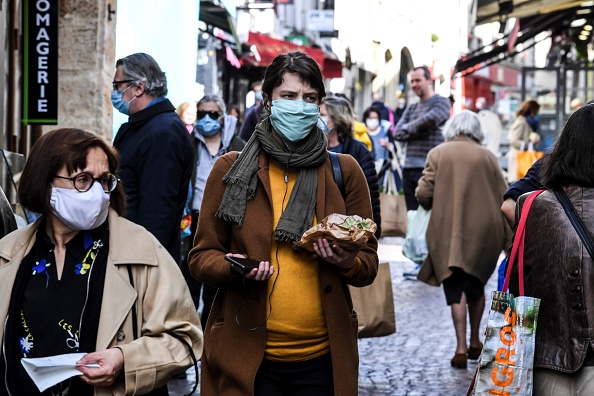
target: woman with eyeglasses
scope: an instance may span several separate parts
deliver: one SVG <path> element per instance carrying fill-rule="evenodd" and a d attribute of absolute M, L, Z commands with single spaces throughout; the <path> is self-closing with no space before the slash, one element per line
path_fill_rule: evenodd
<path fill-rule="evenodd" d="M 22 173 L 18 194 L 22 206 L 42 215 L 35 223 L 11 233 L 0 241 L 0 319 L 4 324 L 0 329 L 2 344 L 0 363 L 1 376 L 0 395 L 66 395 L 167 394 L 166 383 L 172 375 L 183 371 L 193 364 L 192 354 L 200 358 L 202 347 L 202 330 L 187 287 L 175 261 L 150 232 L 122 217 L 125 211 L 124 193 L 116 174 L 119 157 L 99 136 L 79 129 L 57 129 L 42 136 L 33 147 Z M 72 362 L 80 374 L 60 382 L 41 392 L 21 365 L 21 358 L 35 358 L 80 353 Z"/>
<path fill-rule="evenodd" d="M 197 102 L 197 119 L 193 134 L 193 144 L 195 152 L 195 165 L 193 169 L 188 200 L 191 213 L 190 241 L 194 240 L 198 221 L 198 217 L 204 194 L 206 182 L 216 160 L 225 153 L 232 151 L 241 151 L 245 145 L 245 141 L 238 137 L 235 133 L 237 121 L 235 116 L 226 114 L 225 104 L 221 98 L 215 95 L 206 95 Z M 198 308 L 202 289 L 202 297 L 203 307 L 201 315 L 201 322 L 203 327 L 205 326 L 217 289 L 196 280 L 190 274 L 186 257 L 181 267 L 191 292 L 196 309 Z"/>

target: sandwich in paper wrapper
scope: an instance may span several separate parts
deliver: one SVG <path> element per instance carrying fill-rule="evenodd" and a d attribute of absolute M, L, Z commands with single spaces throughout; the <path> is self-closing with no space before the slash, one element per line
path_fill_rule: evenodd
<path fill-rule="evenodd" d="M 300 241 L 296 242 L 297 245 L 313 252 L 313 243 L 322 238 L 327 239 L 329 243 L 338 245 L 346 248 L 363 246 L 375 232 L 378 226 L 370 219 L 364 219 L 357 215 L 350 216 L 339 214 L 331 214 L 325 218 L 319 223 L 308 230 L 304 233 Z"/>

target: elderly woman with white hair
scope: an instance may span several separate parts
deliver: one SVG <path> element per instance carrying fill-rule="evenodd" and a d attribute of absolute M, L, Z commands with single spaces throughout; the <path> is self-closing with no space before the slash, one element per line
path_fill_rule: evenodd
<path fill-rule="evenodd" d="M 483 347 L 479 337 L 479 328 L 485 304 L 484 287 L 496 266 L 499 256 L 511 239 L 511 229 L 499 209 L 507 186 L 496 157 L 487 149 L 481 145 L 483 134 L 477 117 L 473 112 L 465 110 L 453 117 L 445 127 L 445 142 L 432 149 L 428 154 L 425 167 L 416 191 L 416 197 L 422 207 L 432 211 L 426 235 L 429 254 L 418 273 L 418 279 L 432 286 L 444 285 L 446 301 L 451 308 L 457 342 L 456 352 L 450 364 L 457 368 L 466 368 L 468 359 L 477 360 Z M 466 340 L 467 306 L 471 330 L 469 345 Z"/>

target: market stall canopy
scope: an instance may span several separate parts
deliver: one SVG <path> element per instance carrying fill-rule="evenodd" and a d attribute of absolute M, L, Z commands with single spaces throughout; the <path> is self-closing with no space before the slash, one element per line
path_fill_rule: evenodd
<path fill-rule="evenodd" d="M 241 49 L 241 42 L 238 36 L 234 18 L 220 1 L 216 0 L 200 0 L 199 20 L 212 27 L 215 27 L 222 30 L 230 35 L 234 40 L 227 39 L 228 42 L 234 41 L 237 49 Z"/>
<path fill-rule="evenodd" d="M 241 63 L 247 66 L 266 67 L 270 65 L 276 56 L 287 52 L 300 51 L 305 53 L 312 58 L 319 64 L 325 78 L 333 78 L 342 77 L 342 63 L 331 54 L 328 54 L 321 49 L 308 46 L 298 45 L 288 41 L 275 39 L 269 36 L 260 33 L 250 32 L 246 44 L 251 49 L 250 53 L 244 55 L 241 59 Z"/>
<path fill-rule="evenodd" d="M 463 76 L 474 72 L 490 65 L 501 61 L 517 53 L 525 50 L 536 44 L 536 41 L 529 41 L 542 32 L 559 32 L 569 28 L 572 22 L 580 17 L 580 12 L 585 7 L 574 7 L 544 14 L 540 14 L 519 19 L 518 25 L 521 29 L 513 31 L 501 39 L 504 44 L 499 46 L 497 43 L 486 45 L 460 58 L 454 67 L 453 76 Z M 516 50 L 519 44 L 523 44 L 521 51 Z"/>
<path fill-rule="evenodd" d="M 579 6 L 586 1 L 566 0 L 478 0 L 476 25 L 495 22 L 511 18 L 519 18 L 541 14 L 546 14 Z"/>

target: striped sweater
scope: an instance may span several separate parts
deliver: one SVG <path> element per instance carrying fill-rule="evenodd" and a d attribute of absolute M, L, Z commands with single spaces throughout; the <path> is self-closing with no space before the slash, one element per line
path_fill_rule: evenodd
<path fill-rule="evenodd" d="M 403 150 L 403 157 L 401 160 L 404 168 L 424 168 L 427 154 L 430 150 L 444 141 L 441 128 L 445 122 L 449 119 L 450 113 L 450 100 L 437 94 L 428 99 L 411 105 L 407 107 L 395 128 L 394 139 L 401 142 Z"/>

